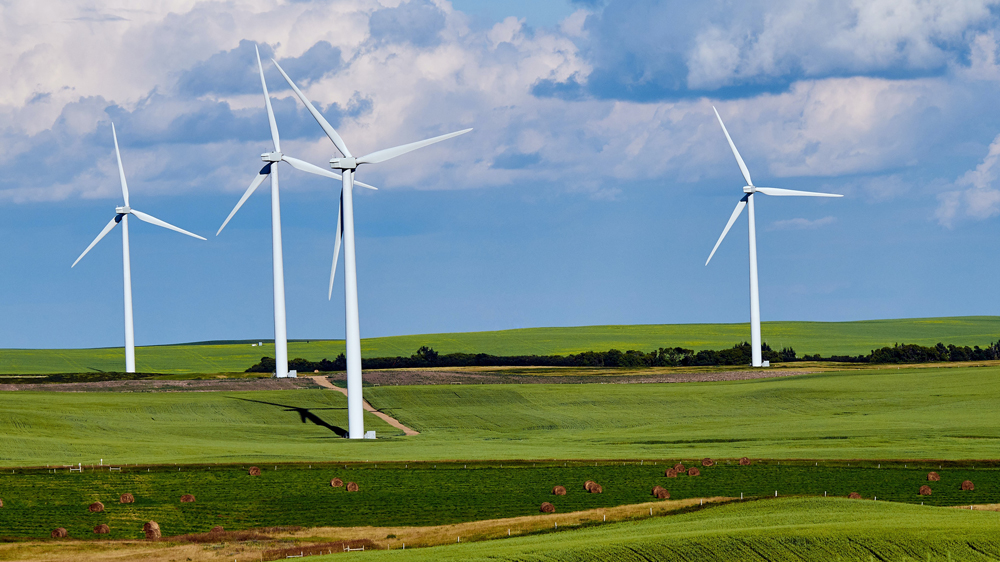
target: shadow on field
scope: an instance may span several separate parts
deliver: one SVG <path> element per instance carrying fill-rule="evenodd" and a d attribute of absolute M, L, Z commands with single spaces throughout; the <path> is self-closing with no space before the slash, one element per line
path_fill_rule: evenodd
<path fill-rule="evenodd" d="M 321 427 L 329 429 L 340 437 L 347 437 L 349 432 L 338 426 L 331 425 L 316 415 L 310 410 L 343 410 L 347 408 L 316 408 L 310 409 L 250 399 L 233 397 L 228 398 L 239 400 L 281 407 L 288 411 L 293 411 L 298 413 L 302 423 L 311 422 Z"/>

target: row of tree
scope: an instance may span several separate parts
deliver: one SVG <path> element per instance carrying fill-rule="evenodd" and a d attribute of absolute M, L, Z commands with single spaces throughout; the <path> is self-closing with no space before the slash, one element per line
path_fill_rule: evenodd
<path fill-rule="evenodd" d="M 630 350 L 624 352 L 614 349 L 603 352 L 591 351 L 563 356 L 555 355 L 498 356 L 487 354 L 454 353 L 442 355 L 425 345 L 409 357 L 384 357 L 363 359 L 364 369 L 377 369 L 480 366 L 505 367 L 542 366 L 639 368 L 637 367 L 750 365 L 751 361 L 751 345 L 744 342 L 728 349 L 695 351 L 679 347 L 663 348 L 649 352 Z M 798 358 L 794 349 L 787 347 L 777 351 L 766 344 L 762 344 L 762 358 L 770 362 L 819 361 L 869 363 L 913 363 L 992 360 L 1000 359 L 1000 340 L 984 348 L 938 344 L 932 348 L 913 344 L 899 344 L 874 350 L 869 355 L 821 357 L 817 354 Z M 342 353 L 334 360 L 310 361 L 300 358 L 289 360 L 289 369 L 305 372 L 319 371 L 328 372 L 346 370 L 346 357 Z M 264 356 L 259 363 L 249 368 L 246 372 L 275 372 L 275 359 Z"/>

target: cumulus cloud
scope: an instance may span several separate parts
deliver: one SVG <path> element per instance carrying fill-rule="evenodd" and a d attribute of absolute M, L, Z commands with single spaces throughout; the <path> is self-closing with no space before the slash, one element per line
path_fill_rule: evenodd
<path fill-rule="evenodd" d="M 972 170 L 968 171 L 953 184 L 957 189 L 950 190 L 939 195 L 939 206 L 935 214 L 940 224 L 951 227 L 959 218 L 966 218 L 982 220 L 1000 214 L 1000 190 L 997 185 L 998 165 L 1000 161 L 1000 135 L 998 135 L 989 146 L 987 156 Z"/>

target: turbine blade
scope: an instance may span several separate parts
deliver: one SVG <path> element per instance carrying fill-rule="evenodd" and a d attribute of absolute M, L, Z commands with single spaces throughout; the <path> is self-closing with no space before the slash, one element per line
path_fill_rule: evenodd
<path fill-rule="evenodd" d="M 117 214 L 103 229 L 100 233 L 83 252 L 70 267 L 74 267 L 100 240 L 104 237 L 118 224 L 119 220 Z"/>
<path fill-rule="evenodd" d="M 342 176 L 340 175 L 312 164 L 286 155 L 282 155 L 282 159 L 291 165 L 295 168 L 305 172 L 338 180 L 342 180 Z M 354 184 L 373 190 L 377 190 L 378 188 L 355 180 Z"/>
<path fill-rule="evenodd" d="M 843 194 L 833 194 L 817 192 L 811 192 L 769 187 L 755 187 L 756 191 L 772 196 L 800 196 L 823 197 L 843 197 Z"/>
<path fill-rule="evenodd" d="M 750 194 L 747 194 L 739 201 L 726 226 L 724 230 L 719 238 L 705 264 L 707 266 L 719 246 L 746 205 Z"/>
<path fill-rule="evenodd" d="M 125 206 L 129 206 L 129 194 L 126 180 L 120 155 L 114 123 L 112 123 L 113 135 L 119 172 L 120 174 L 120 180 L 123 196 Z"/>
<path fill-rule="evenodd" d="M 255 44 L 255 48 L 265 104 L 268 116 L 273 144 L 275 152 L 280 152 L 280 143 L 278 131 L 269 96 L 265 80 L 259 55 L 259 50 Z"/>
<path fill-rule="evenodd" d="M 342 219 L 343 215 L 343 205 L 342 201 L 343 197 L 343 190 L 341 192 L 340 202 L 338 206 L 338 221 L 336 235 L 335 250 L 332 264 L 328 295 L 328 300 L 332 300 L 332 293 L 341 244 L 343 231 L 343 223 Z"/>
<path fill-rule="evenodd" d="M 352 156 L 342 138 L 322 115 L 304 95 L 292 81 L 276 61 L 272 57 L 272 61 L 301 102 L 303 103 L 327 135 L 344 157 L 350 158 Z"/>
<path fill-rule="evenodd" d="M 716 108 L 713 105 L 713 110 L 715 113 L 719 122 L 722 127 L 729 144 L 741 170 L 742 173 L 745 180 L 749 186 L 753 186 L 751 177 L 747 167 L 730 136 Z"/>
<path fill-rule="evenodd" d="M 270 173 L 271 163 L 267 163 L 260 171 L 232 211 L 221 226 L 217 233 L 217 237 L 248 198 Z"/>
<path fill-rule="evenodd" d="M 418 149 L 427 146 L 467 133 L 474 129 L 467 129 L 412 143 L 391 148 L 377 151 L 361 157 L 356 160 L 358 164 L 368 163 L 371 164 L 380 163 Z"/>
<path fill-rule="evenodd" d="M 184 234 L 201 240 L 206 240 L 206 238 L 192 233 L 170 224 L 145 213 L 132 209 L 131 212 L 137 218 L 142 221 Z"/>

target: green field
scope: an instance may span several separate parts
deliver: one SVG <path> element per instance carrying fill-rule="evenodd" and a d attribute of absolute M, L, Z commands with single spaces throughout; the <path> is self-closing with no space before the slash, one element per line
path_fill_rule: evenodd
<path fill-rule="evenodd" d="M 396 336 L 361 340 L 364 357 L 411 356 L 420 346 L 427 345 L 442 353 L 479 352 L 497 355 L 564 354 L 613 349 L 650 351 L 658 348 L 679 346 L 696 350 L 727 348 L 750 338 L 748 323 L 568 327 L 564 328 L 535 328 L 487 332 Z M 956 317 L 946 318 L 882 320 L 851 322 L 763 322 L 763 340 L 775 348 L 792 346 L 799 354 L 844 355 L 866 354 L 875 348 L 897 343 L 975 345 L 984 346 L 1000 339 L 1000 317 Z M 202 373 L 241 372 L 265 356 L 274 356 L 273 344 L 252 348 L 249 342 L 206 345 L 195 344 L 141 347 L 136 352 L 137 368 L 142 372 L 173 373 Z M 0 374 L 36 374 L 99 371 L 120 371 L 125 361 L 122 348 L 97 349 L 21 350 L 0 350 Z M 289 342 L 289 357 L 300 357 L 314 361 L 334 358 L 345 350 L 342 340 L 313 340 Z"/>
<path fill-rule="evenodd" d="M 713 507 L 692 513 L 524 537 L 413 550 L 365 553 L 364 560 L 461 561 L 549 561 L 611 560 L 644 562 L 705 560 L 740 561 L 868 560 L 914 561 L 995 560 L 1000 557 L 1000 514 L 993 512 L 951 510 L 899 504 L 816 498 L 757 501 Z M 316 560 L 340 560 L 340 554 L 316 558 Z"/>
<path fill-rule="evenodd" d="M 1000 436 L 1000 367 L 955 367 L 831 372 L 780 378 L 708 383 L 638 384 L 380 386 L 365 389 L 365 396 L 373 405 L 423 433 L 409 438 L 367 413 L 366 428 L 378 431 L 378 441 L 352 441 L 339 438 L 336 430 L 347 426 L 346 397 L 324 389 L 244 392 L 78 393 L 48 392 L 0 392 L 0 465 L 13 466 L 106 462 L 113 463 L 304 461 L 354 460 L 391 461 L 466 459 L 635 459 L 723 457 L 835 459 L 995 459 Z"/>
<path fill-rule="evenodd" d="M 93 538 L 92 527 L 103 522 L 111 526 L 111 539 L 141 538 L 142 523 L 157 520 L 166 535 L 202 533 L 219 524 L 230 530 L 295 525 L 306 527 L 423 526 L 538 515 L 541 502 L 551 501 L 561 513 L 654 501 L 649 492 L 657 484 L 669 489 L 672 500 L 703 497 L 773 497 L 774 490 L 785 496 L 844 496 L 857 491 L 866 499 L 943 506 L 1000 503 L 1000 466 L 953 465 L 888 463 L 846 466 L 844 462 L 820 463 L 759 462 L 745 468 L 734 462 L 701 468 L 700 476 L 664 477 L 664 469 L 679 459 L 642 463 L 520 463 L 501 466 L 497 462 L 468 464 L 442 463 L 387 464 L 261 465 L 262 475 L 249 477 L 245 465 L 195 465 L 122 468 L 120 473 L 97 467 L 81 473 L 32 469 L 0 474 L 4 505 L 0 512 L 1 536 L 45 538 L 56 527 L 65 527 L 75 538 Z M 930 482 L 935 492 L 927 497 L 917 494 L 930 468 L 940 473 L 941 482 Z M 330 486 L 332 477 L 359 483 L 360 491 L 353 494 Z M 584 481 L 591 479 L 604 486 L 601 495 L 584 492 Z M 86 506 L 99 500 L 106 506 L 103 513 L 89 513 Z M 118 497 L 125 492 L 135 495 L 135 504 L 119 504 Z M 567 496 L 552 496 L 551 488 L 558 484 L 568 488 Z M 975 491 L 960 491 L 962 480 L 974 481 Z M 194 494 L 196 503 L 179 503 L 181 494 Z"/>

